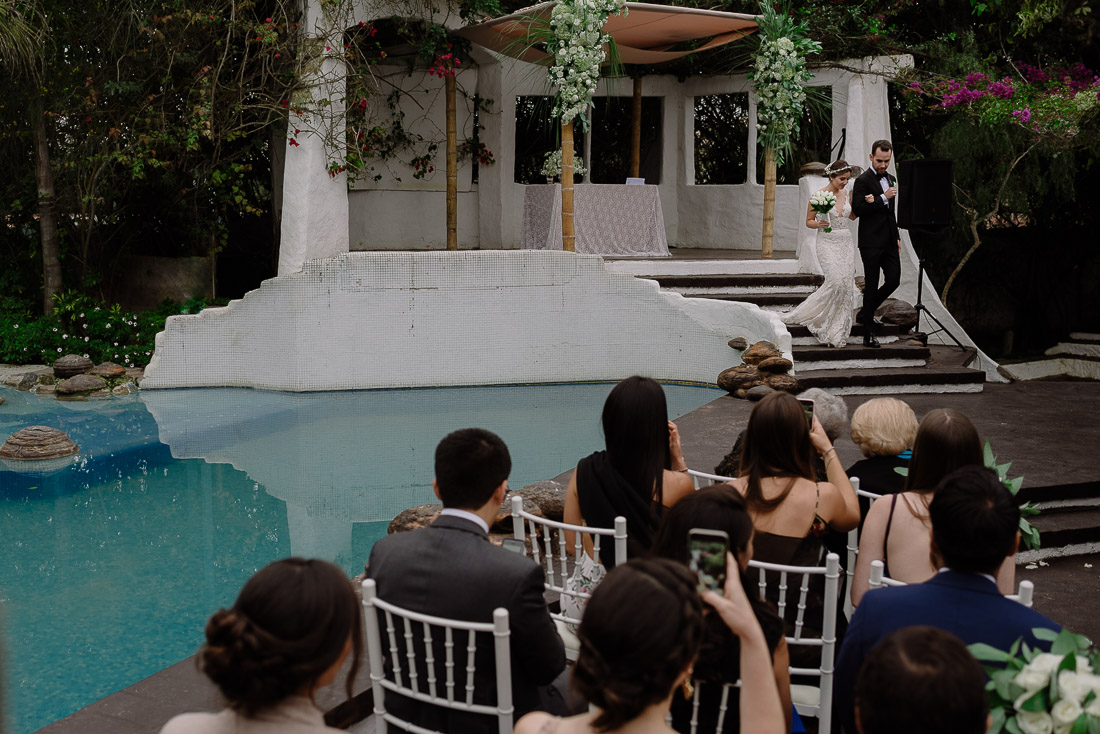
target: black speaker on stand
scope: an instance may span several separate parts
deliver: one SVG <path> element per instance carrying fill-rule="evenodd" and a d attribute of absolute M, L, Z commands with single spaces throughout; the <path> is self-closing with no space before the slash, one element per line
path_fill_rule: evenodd
<path fill-rule="evenodd" d="M 918 314 L 917 330 L 920 331 L 920 313 L 924 313 L 939 327 L 928 334 L 943 332 L 965 351 L 965 347 L 922 303 L 923 291 L 924 267 L 918 242 L 924 241 L 926 237 L 939 236 L 951 227 L 953 200 L 952 162 L 947 159 L 917 159 L 898 162 L 898 186 L 897 221 L 899 228 L 909 230 L 918 261 L 918 282 L 917 303 L 913 305 Z"/>

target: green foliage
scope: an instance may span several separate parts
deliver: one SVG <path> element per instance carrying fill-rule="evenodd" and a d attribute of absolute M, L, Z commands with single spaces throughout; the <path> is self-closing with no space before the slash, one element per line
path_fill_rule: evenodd
<path fill-rule="evenodd" d="M 56 295 L 54 313 L 50 316 L 34 316 L 30 310 L 6 299 L 0 302 L 0 362 L 15 364 L 51 363 L 65 354 L 78 354 L 89 357 L 95 363 L 110 361 L 129 367 L 145 367 L 153 354 L 155 335 L 163 330 L 166 317 L 178 314 L 195 313 L 210 305 L 224 305 L 225 301 L 209 301 L 194 299 L 182 304 L 167 300 L 155 309 L 138 313 L 124 312 L 118 304 L 111 305 L 74 291 Z"/>
<path fill-rule="evenodd" d="M 999 465 L 988 440 L 984 444 L 983 455 L 984 465 L 997 473 L 999 479 L 1015 498 L 1018 494 L 1025 479 L 1021 476 L 1009 479 L 1008 474 L 1012 464 L 1010 461 Z M 1027 502 L 1020 505 L 1020 513 L 1019 528 L 1020 534 L 1027 548 L 1033 550 L 1039 550 L 1041 542 L 1039 530 L 1031 524 L 1028 518 L 1038 515 L 1041 510 L 1032 502 Z"/>

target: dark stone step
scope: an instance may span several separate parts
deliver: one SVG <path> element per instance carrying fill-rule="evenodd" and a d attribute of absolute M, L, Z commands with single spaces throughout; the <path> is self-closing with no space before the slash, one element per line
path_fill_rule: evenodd
<path fill-rule="evenodd" d="M 1028 486 L 1025 474 L 1025 483 L 1017 495 L 1017 499 L 1021 502 L 1045 502 L 1095 500 L 1100 501 L 1100 480 L 1038 487 Z M 1043 510 L 1044 514 L 1074 511 L 1078 508 L 1051 508 Z M 1009 477 L 1016 477 L 1015 473 L 1010 470 Z"/>
<path fill-rule="evenodd" d="M 772 274 L 763 273 L 757 274 L 693 275 L 674 275 L 660 276 L 653 278 L 664 288 L 699 287 L 768 287 L 820 286 L 824 281 L 823 276 L 810 273 L 784 274 Z"/>
<path fill-rule="evenodd" d="M 878 348 L 870 348 L 862 346 L 862 336 L 856 344 L 850 344 L 842 348 L 836 348 L 825 346 L 806 346 L 796 345 L 792 348 L 796 369 L 799 361 L 835 361 L 857 359 L 916 359 L 927 360 L 930 356 L 930 350 L 926 347 L 903 344 L 885 344 Z"/>
<path fill-rule="evenodd" d="M 690 294 L 686 297 L 697 298 L 706 298 L 710 299 L 751 303 L 761 307 L 775 306 L 792 308 L 802 302 L 810 294 L 784 293 L 751 293 L 749 294 Z"/>
<path fill-rule="evenodd" d="M 1041 548 L 1061 547 L 1069 545 L 1100 542 L 1100 509 L 1091 508 L 1074 511 L 1052 512 L 1045 512 L 1027 519 L 1041 532 Z"/>
<path fill-rule="evenodd" d="M 902 336 L 901 329 L 895 325 L 881 325 L 876 327 L 874 333 L 878 336 Z M 807 337 L 813 336 L 807 327 L 799 325 L 788 326 L 788 330 L 792 338 Z M 861 339 L 865 332 L 866 327 L 860 324 L 854 322 L 849 336 Z"/>
<path fill-rule="evenodd" d="M 924 367 L 797 371 L 796 376 L 802 388 L 816 387 L 825 389 L 857 386 L 862 387 L 890 387 L 904 385 L 947 385 L 980 384 L 985 382 L 985 372 L 961 367 L 937 366 Z"/>

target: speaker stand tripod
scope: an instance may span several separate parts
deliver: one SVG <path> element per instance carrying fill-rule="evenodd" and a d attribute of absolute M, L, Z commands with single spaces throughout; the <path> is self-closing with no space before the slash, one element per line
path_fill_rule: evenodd
<path fill-rule="evenodd" d="M 927 336 L 938 333 L 944 333 L 953 340 L 960 350 L 966 351 L 966 347 L 962 343 L 923 303 L 924 264 L 919 252 L 915 246 L 914 251 L 917 258 L 918 268 L 917 302 L 913 305 L 917 313 L 916 331 L 920 332 L 920 323 L 921 313 L 925 313 L 929 319 L 937 325 L 937 329 L 927 332 L 925 340 L 927 344 Z M 913 233 L 911 229 L 911 241 Z"/>

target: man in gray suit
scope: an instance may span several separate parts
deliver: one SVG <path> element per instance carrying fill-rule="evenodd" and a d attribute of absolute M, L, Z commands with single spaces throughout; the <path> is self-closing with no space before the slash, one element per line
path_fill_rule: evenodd
<path fill-rule="evenodd" d="M 549 615 L 544 596 L 544 576 L 541 568 L 529 559 L 488 542 L 489 525 L 497 515 L 506 492 L 511 463 L 507 447 L 499 437 L 488 431 L 473 428 L 456 431 L 445 437 L 436 448 L 434 490 L 444 507 L 438 519 L 423 530 L 386 536 L 373 546 L 367 575 L 376 581 L 378 598 L 416 612 L 466 621 L 489 622 L 496 607 L 509 611 L 513 699 L 516 719 L 534 709 L 564 714 L 562 698 L 548 687 L 565 667 L 564 646 Z M 496 731 L 496 723 L 487 717 L 445 710 L 386 693 L 386 709 L 422 727 L 449 732 Z M 474 679 L 474 702 L 495 704 L 495 676 L 492 639 L 488 634 L 479 636 Z M 455 665 L 456 690 L 465 693 L 465 665 Z M 441 639 L 434 659 L 445 660 Z M 423 643 L 419 643 L 417 659 L 424 660 Z"/>

